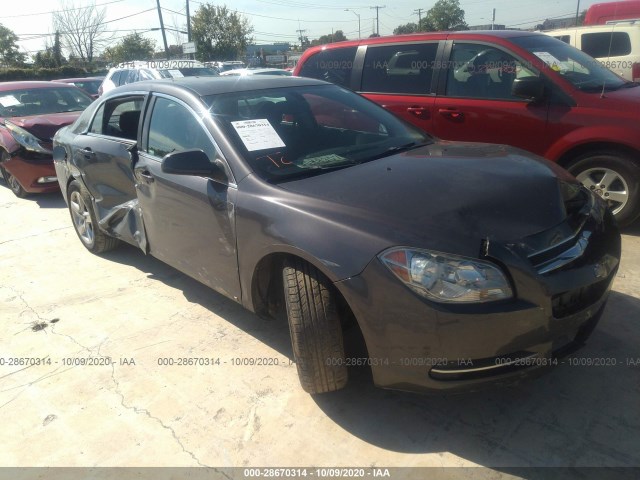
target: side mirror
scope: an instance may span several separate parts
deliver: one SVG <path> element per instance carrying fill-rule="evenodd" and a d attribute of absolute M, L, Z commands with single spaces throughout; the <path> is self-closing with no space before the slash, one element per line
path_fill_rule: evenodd
<path fill-rule="evenodd" d="M 534 102 L 543 98 L 544 94 L 544 82 L 538 77 L 531 76 L 531 77 L 516 78 L 513 82 L 512 87 L 512 95 L 516 97 L 523 98 Z"/>
<path fill-rule="evenodd" d="M 205 152 L 199 149 L 190 149 L 167 154 L 163 159 L 161 165 L 161 170 L 165 173 L 180 175 L 201 176 L 207 177 L 224 184 L 228 183 L 228 178 L 222 166 L 211 162 Z"/>

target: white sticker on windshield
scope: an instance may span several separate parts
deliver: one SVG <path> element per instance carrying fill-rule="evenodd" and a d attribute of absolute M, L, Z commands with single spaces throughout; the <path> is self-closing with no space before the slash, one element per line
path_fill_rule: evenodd
<path fill-rule="evenodd" d="M 20 102 L 12 95 L 8 95 L 0 97 L 0 104 L 4 107 L 12 107 L 10 106 L 20 105 Z"/>
<path fill-rule="evenodd" d="M 535 55 L 551 67 L 554 71 L 560 71 L 563 63 L 551 54 L 548 52 L 534 52 Z"/>
<path fill-rule="evenodd" d="M 253 120 L 248 120 L 231 122 L 244 144 L 248 151 L 253 151 L 284 147 L 286 146 L 273 127 L 267 119 L 257 119 Z"/>
<path fill-rule="evenodd" d="M 172 69 L 170 70 L 168 70 L 168 71 L 172 78 L 179 78 L 184 77 L 184 76 L 180 70 Z"/>

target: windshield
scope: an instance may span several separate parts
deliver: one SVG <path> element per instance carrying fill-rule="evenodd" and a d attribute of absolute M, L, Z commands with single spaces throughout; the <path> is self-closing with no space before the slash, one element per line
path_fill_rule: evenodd
<path fill-rule="evenodd" d="M 615 90 L 627 85 L 635 85 L 623 79 L 604 66 L 597 60 L 583 52 L 555 38 L 543 34 L 530 36 L 512 38 L 514 43 L 527 50 L 544 62 L 547 67 L 555 71 L 581 91 L 598 92 L 603 90 Z"/>
<path fill-rule="evenodd" d="M 0 92 L 0 116 L 5 117 L 16 117 L 38 115 L 67 112 L 82 111 L 94 100 L 77 87 L 69 87 L 67 88 L 51 88 L 19 89 Z"/>
<path fill-rule="evenodd" d="M 210 96 L 204 99 L 209 106 L 212 115 L 222 126 L 228 137 L 257 174 L 268 181 L 280 181 L 323 173 L 333 169 L 346 167 L 369 161 L 432 142 L 431 138 L 426 134 L 410 126 L 380 107 L 354 93 L 333 85 L 313 86 L 239 92 Z"/>
<path fill-rule="evenodd" d="M 171 78 L 195 76 L 217 76 L 218 74 L 217 70 L 207 67 L 195 67 L 191 68 L 165 69 L 157 70 L 162 78 Z"/>

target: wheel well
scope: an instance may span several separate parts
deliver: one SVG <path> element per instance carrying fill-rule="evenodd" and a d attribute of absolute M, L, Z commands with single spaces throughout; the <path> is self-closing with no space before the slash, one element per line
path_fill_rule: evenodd
<path fill-rule="evenodd" d="M 584 144 L 577 146 L 566 152 L 558 159 L 557 163 L 564 168 L 567 168 L 569 164 L 579 157 L 589 153 L 602 152 L 606 152 L 612 154 L 618 153 L 626 156 L 635 163 L 640 166 L 640 152 L 632 148 L 618 143 L 602 142 L 591 142 L 593 143 Z"/>
<path fill-rule="evenodd" d="M 254 271 L 252 283 L 252 296 L 254 310 L 260 317 L 287 321 L 282 272 L 285 260 L 299 257 L 289 254 L 280 253 L 266 256 L 259 262 Z M 334 287 L 333 290 L 339 310 L 343 331 L 355 326 L 359 329 L 355 316 L 344 297 L 338 289 Z"/>

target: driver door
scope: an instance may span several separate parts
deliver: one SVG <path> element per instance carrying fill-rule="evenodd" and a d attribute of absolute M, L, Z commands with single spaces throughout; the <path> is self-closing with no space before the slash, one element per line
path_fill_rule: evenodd
<path fill-rule="evenodd" d="M 234 185 L 220 183 L 206 177 L 163 173 L 161 166 L 163 157 L 169 153 L 191 149 L 202 149 L 212 162 L 216 158 L 225 163 L 209 132 L 193 110 L 183 102 L 167 95 L 155 95 L 150 106 L 150 117 L 145 120 L 144 133 L 134 170 L 137 196 L 144 220 L 150 253 L 154 256 L 225 295 L 237 300 L 241 299 L 237 260 L 234 206 L 237 192 Z"/>

